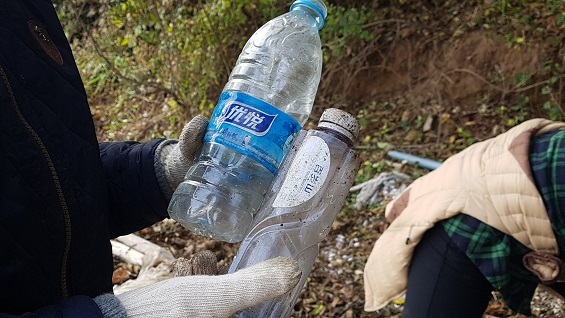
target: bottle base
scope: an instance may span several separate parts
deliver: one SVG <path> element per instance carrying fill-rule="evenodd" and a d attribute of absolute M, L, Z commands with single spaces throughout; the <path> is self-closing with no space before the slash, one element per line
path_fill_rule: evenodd
<path fill-rule="evenodd" d="M 230 204 L 234 199 L 234 193 L 220 193 L 217 188 L 209 187 L 204 183 L 195 184 L 189 181 L 185 181 L 177 188 L 168 208 L 169 215 L 187 229 L 199 235 L 209 237 L 212 239 L 224 241 L 231 243 L 241 242 L 247 233 L 252 222 L 253 218 L 253 211 L 236 207 Z"/>

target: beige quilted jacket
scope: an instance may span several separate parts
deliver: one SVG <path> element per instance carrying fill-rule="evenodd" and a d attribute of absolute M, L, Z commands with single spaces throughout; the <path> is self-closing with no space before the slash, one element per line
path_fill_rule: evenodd
<path fill-rule="evenodd" d="M 390 301 L 402 295 L 406 291 L 407 274 L 413 251 L 425 232 L 437 222 L 461 213 L 470 215 L 513 237 L 532 250 L 554 254 L 558 254 L 558 247 L 541 197 L 536 188 L 531 175 L 528 159 L 529 144 L 532 136 L 559 129 L 565 129 L 565 124 L 542 119 L 531 119 L 496 137 L 473 145 L 445 161 L 439 168 L 414 182 L 397 198 L 386 206 L 386 215 L 389 220 L 393 220 L 389 227 L 376 242 L 364 270 L 365 310 L 372 311 L 382 308 Z"/>

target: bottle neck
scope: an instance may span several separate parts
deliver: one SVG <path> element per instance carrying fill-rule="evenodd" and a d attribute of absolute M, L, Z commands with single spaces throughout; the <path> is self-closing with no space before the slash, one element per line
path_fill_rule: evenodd
<path fill-rule="evenodd" d="M 320 14 L 319 12 L 310 7 L 306 5 L 298 4 L 292 8 L 292 11 L 298 11 L 302 12 L 312 20 L 316 26 L 318 30 L 322 29 L 324 25 L 324 19 Z"/>
<path fill-rule="evenodd" d="M 348 147 L 353 148 L 354 146 L 354 140 L 353 136 L 350 132 L 339 126 L 335 124 L 327 122 L 324 122 L 319 124 L 317 128 L 313 129 L 315 130 L 331 134 L 348 145 Z"/>

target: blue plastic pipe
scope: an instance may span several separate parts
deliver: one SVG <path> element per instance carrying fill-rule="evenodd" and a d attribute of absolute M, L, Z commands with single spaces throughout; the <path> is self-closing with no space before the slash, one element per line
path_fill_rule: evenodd
<path fill-rule="evenodd" d="M 386 154 L 392 158 L 396 160 L 402 161 L 406 161 L 412 164 L 417 164 L 419 167 L 431 170 L 434 170 L 440 166 L 441 162 L 421 157 L 413 155 L 398 151 L 391 150 Z"/>

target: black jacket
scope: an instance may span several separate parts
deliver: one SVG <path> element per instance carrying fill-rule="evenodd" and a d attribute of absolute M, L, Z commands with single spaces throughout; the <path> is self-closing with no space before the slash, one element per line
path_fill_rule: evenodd
<path fill-rule="evenodd" d="M 98 144 L 85 92 L 70 49 L 51 2 L 47 0 L 4 0 L 0 6 L 0 316 L 24 314 L 35 317 L 97 317 L 101 315 L 92 297 L 112 290 L 111 278 L 113 267 L 110 239 L 140 229 L 166 217 L 166 200 L 159 189 L 154 170 L 154 151 L 161 140 L 156 140 L 143 144 L 131 142 Z"/>

